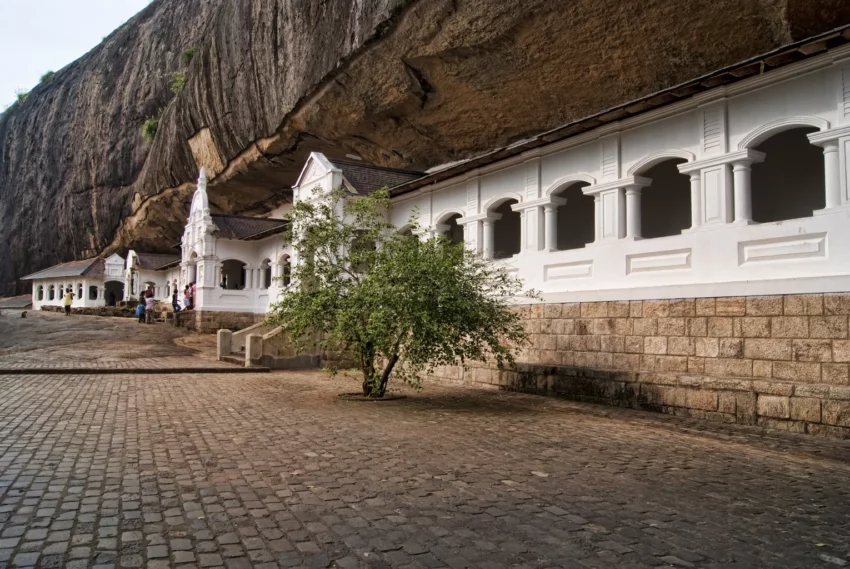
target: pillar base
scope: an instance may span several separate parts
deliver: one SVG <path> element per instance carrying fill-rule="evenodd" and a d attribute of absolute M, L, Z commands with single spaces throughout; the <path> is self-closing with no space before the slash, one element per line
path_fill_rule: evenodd
<path fill-rule="evenodd" d="M 737 226 L 741 226 L 758 225 L 758 223 L 752 220 L 737 220 L 732 222 L 732 225 Z"/>

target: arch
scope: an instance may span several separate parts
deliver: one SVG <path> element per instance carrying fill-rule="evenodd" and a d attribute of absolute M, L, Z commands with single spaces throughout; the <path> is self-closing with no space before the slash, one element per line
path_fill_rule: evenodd
<path fill-rule="evenodd" d="M 544 196 L 550 196 L 558 193 L 577 183 L 583 183 L 587 185 L 596 185 L 596 179 L 588 174 L 578 173 L 562 177 L 554 181 L 544 192 Z"/>
<path fill-rule="evenodd" d="M 642 188 L 640 198 L 640 213 L 641 237 L 648 239 L 678 235 L 691 226 L 692 217 L 691 207 L 690 177 L 677 169 L 684 159 L 680 157 L 669 157 L 656 161 L 648 169 L 641 171 L 642 175 L 653 180 L 649 187 Z"/>
<path fill-rule="evenodd" d="M 84 299 L 84 292 L 83 283 L 78 281 L 77 286 L 77 297 L 80 301 Z"/>
<path fill-rule="evenodd" d="M 459 214 L 453 214 L 446 218 L 445 217 L 443 222 L 436 225 L 435 226 L 436 231 L 438 231 L 440 235 L 444 236 L 450 240 L 452 244 L 457 245 L 464 242 L 464 227 L 457 222 L 462 216 Z"/>
<path fill-rule="evenodd" d="M 226 259 L 221 262 L 221 288 L 228 290 L 243 290 L 246 285 L 246 269 L 247 263 L 238 259 Z"/>
<path fill-rule="evenodd" d="M 817 131 L 811 126 L 806 126 L 774 131 L 755 148 L 765 155 L 764 161 L 752 165 L 751 180 L 752 220 L 758 223 L 765 223 L 810 217 L 826 205 L 824 157 L 822 148 L 811 143 L 807 135 Z"/>
<path fill-rule="evenodd" d="M 52 284 L 48 286 L 48 300 L 52 301 L 56 299 L 56 290 L 55 285 Z"/>
<path fill-rule="evenodd" d="M 493 223 L 493 233 L 492 250 L 494 259 L 506 259 L 520 253 L 522 240 L 522 212 L 513 210 L 512 206 L 518 203 L 514 198 L 501 199 L 499 204 L 490 210 L 499 217 Z"/>
<path fill-rule="evenodd" d="M 104 296 L 107 306 L 115 306 L 119 302 L 124 300 L 124 283 L 120 281 L 108 281 L 104 283 Z"/>
<path fill-rule="evenodd" d="M 278 261 L 281 286 L 288 287 L 291 283 L 291 268 L 292 268 L 290 256 L 287 254 L 283 254 Z"/>
<path fill-rule="evenodd" d="M 795 116 L 775 120 L 767 123 L 757 128 L 748 134 L 738 145 L 739 150 L 754 148 L 780 132 L 802 127 L 811 127 L 822 131 L 830 129 L 830 124 L 827 120 L 814 116 Z"/>
<path fill-rule="evenodd" d="M 413 228 L 413 224 L 406 224 L 396 231 L 400 235 L 406 237 L 414 237 Z"/>
<path fill-rule="evenodd" d="M 574 180 L 565 180 L 554 188 L 549 197 L 566 198 L 566 204 L 557 206 L 554 220 L 556 226 L 554 247 L 558 250 L 569 250 L 582 248 L 595 240 L 595 196 L 585 194 L 582 190 L 592 184 L 593 182 L 586 179 Z"/>
<path fill-rule="evenodd" d="M 441 211 L 440 213 L 433 217 L 434 221 L 434 225 L 445 224 L 453 216 L 465 217 L 464 210 L 457 208 L 450 208 Z"/>
<path fill-rule="evenodd" d="M 44 299 L 44 285 L 38 285 L 36 288 L 36 300 L 39 301 L 43 301 Z"/>
<path fill-rule="evenodd" d="M 259 288 L 264 289 L 270 288 L 272 281 L 272 268 L 271 261 L 268 257 L 261 262 L 260 270 L 261 269 L 262 280 Z"/>
<path fill-rule="evenodd" d="M 482 212 L 488 212 L 496 209 L 503 205 L 506 202 L 512 200 L 522 204 L 523 199 L 521 195 L 517 193 L 509 192 L 500 195 L 500 196 L 492 198 L 486 202 L 481 208 Z"/>
<path fill-rule="evenodd" d="M 627 176 L 632 176 L 644 173 L 660 163 L 673 159 L 680 159 L 689 162 L 693 162 L 696 158 L 694 154 L 684 150 L 671 149 L 647 155 L 633 165 L 627 172 Z"/>
<path fill-rule="evenodd" d="M 89 300 L 93 301 L 97 300 L 98 296 L 98 287 L 95 285 L 90 285 L 89 288 L 89 292 L 88 296 Z"/>

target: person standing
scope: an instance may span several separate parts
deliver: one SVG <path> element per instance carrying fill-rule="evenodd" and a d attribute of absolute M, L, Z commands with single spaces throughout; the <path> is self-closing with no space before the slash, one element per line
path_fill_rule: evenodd
<path fill-rule="evenodd" d="M 145 302 L 145 316 L 147 324 L 151 324 L 154 322 L 155 300 L 153 294 L 153 292 L 149 290 L 146 295 Z"/>
<path fill-rule="evenodd" d="M 64 310 L 66 316 L 70 316 L 71 312 L 71 308 L 74 296 L 75 296 L 70 288 L 66 290 L 63 298 Z"/>
<path fill-rule="evenodd" d="M 178 299 L 178 292 L 175 286 L 175 289 L 172 295 L 172 302 L 173 312 L 175 313 L 180 312 L 181 308 Z"/>

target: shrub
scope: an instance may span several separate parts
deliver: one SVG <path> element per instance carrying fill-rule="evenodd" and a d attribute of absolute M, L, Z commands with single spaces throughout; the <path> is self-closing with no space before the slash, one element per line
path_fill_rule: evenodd
<path fill-rule="evenodd" d="M 290 225 L 285 237 L 301 260 L 293 269 L 292 283 L 272 307 L 267 321 L 281 326 L 298 352 L 319 337 L 321 348 L 353 354 L 363 375 L 362 392 L 366 397 L 383 398 L 390 378 L 398 378 L 418 389 L 421 375 L 443 365 L 464 364 L 470 360 L 495 360 L 499 368 L 513 365 L 515 351 L 529 341 L 518 312 L 510 308 L 517 296 L 538 296 L 532 291 L 523 292 L 522 282 L 510 274 L 505 266 L 484 259 L 461 244 L 456 246 L 443 236 L 422 240 L 401 234 L 385 220 L 385 212 L 392 207 L 388 191 L 381 190 L 366 197 L 348 198 L 343 190 L 333 191 L 310 201 L 299 201 L 293 206 Z"/>
<path fill-rule="evenodd" d="M 16 99 L 17 103 L 23 103 L 28 98 L 29 92 L 28 92 L 21 90 L 17 90 L 16 93 Z"/>
<path fill-rule="evenodd" d="M 55 74 L 53 71 L 49 71 L 42 75 L 39 82 L 44 83 L 51 81 Z"/>
<path fill-rule="evenodd" d="M 148 143 L 152 143 L 156 136 L 158 130 L 159 122 L 159 118 L 153 117 L 149 117 L 145 122 L 142 127 L 141 131 L 142 135 Z"/>
<path fill-rule="evenodd" d="M 185 50 L 182 55 L 182 59 L 184 67 L 188 67 L 191 63 L 196 53 L 196 49 L 192 47 Z"/>
<path fill-rule="evenodd" d="M 171 78 L 171 84 L 170 86 L 171 90 L 175 95 L 180 93 L 185 85 L 186 84 L 187 76 L 185 71 L 179 71 L 181 72 L 174 73 Z"/>

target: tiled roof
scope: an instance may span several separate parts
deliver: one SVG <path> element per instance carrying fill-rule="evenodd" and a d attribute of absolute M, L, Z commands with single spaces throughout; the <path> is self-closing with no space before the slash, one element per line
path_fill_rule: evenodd
<path fill-rule="evenodd" d="M 247 240 L 258 239 L 283 232 L 287 226 L 287 222 L 281 219 L 261 218 L 227 215 L 212 215 L 212 220 L 217 229 L 217 238 L 236 240 Z"/>
<path fill-rule="evenodd" d="M 181 258 L 180 255 L 172 254 L 163 254 L 137 253 L 138 264 L 140 268 L 147 270 L 158 270 L 167 268 L 180 262 Z"/>
<path fill-rule="evenodd" d="M 341 170 L 346 181 L 361 195 L 368 195 L 384 187 L 391 188 L 425 176 L 424 173 L 375 166 L 367 163 L 339 160 L 329 160 L 333 165 Z"/>
<path fill-rule="evenodd" d="M 20 296 L 4 298 L 0 298 L 0 309 L 24 309 L 30 307 L 32 303 L 32 295 L 23 295 Z"/>
<path fill-rule="evenodd" d="M 21 280 L 31 280 L 40 279 L 59 278 L 75 276 L 100 276 L 104 274 L 104 261 L 101 257 L 82 260 L 59 264 L 24 277 Z"/>

